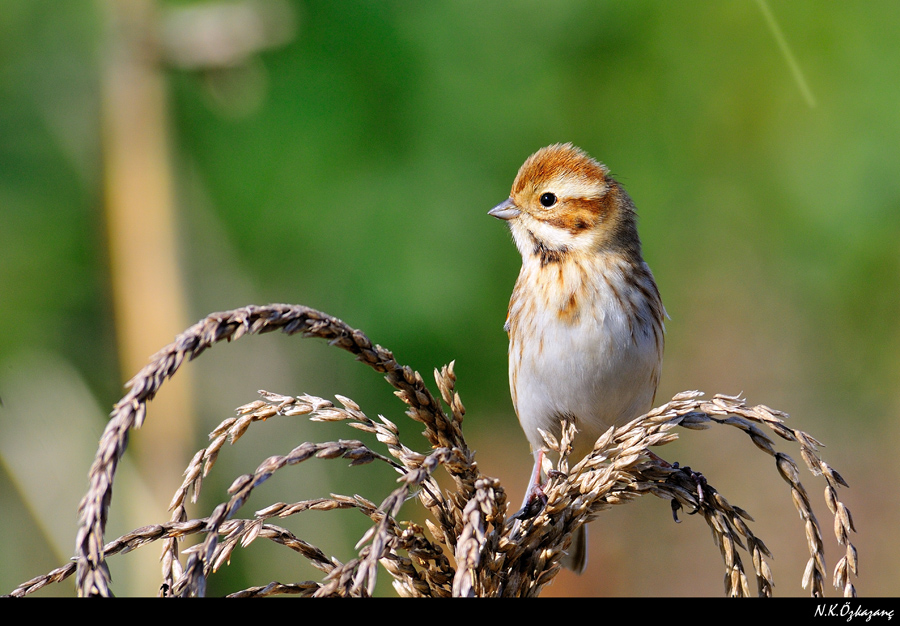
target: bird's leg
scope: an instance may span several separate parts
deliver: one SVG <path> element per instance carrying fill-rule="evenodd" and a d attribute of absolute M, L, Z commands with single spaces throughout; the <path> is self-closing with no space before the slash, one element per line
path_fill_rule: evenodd
<path fill-rule="evenodd" d="M 534 453 L 535 457 L 535 462 L 524 500 L 521 509 L 512 516 L 515 519 L 527 519 L 535 516 L 547 505 L 547 497 L 543 490 L 541 483 L 541 476 L 544 454 L 543 450 L 539 450 Z"/>

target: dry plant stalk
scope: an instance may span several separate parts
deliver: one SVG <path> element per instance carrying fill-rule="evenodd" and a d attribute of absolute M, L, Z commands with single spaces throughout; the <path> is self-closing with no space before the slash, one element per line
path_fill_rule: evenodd
<path fill-rule="evenodd" d="M 405 596 L 536 596 L 560 571 L 559 561 L 575 530 L 605 509 L 649 493 L 672 501 L 674 512 L 683 506 L 705 518 L 723 558 L 727 596 L 752 596 L 740 549 L 749 554 L 758 595 L 771 596 L 774 581 L 766 559 L 773 555 L 747 525 L 752 518 L 696 475 L 663 462 L 648 449 L 677 439 L 676 426 L 697 430 L 725 424 L 745 431 L 757 447 L 772 456 L 805 524 L 810 558 L 801 582 L 812 596 L 824 596 L 826 573 L 821 532 L 793 459 L 778 451 L 762 427 L 799 446 L 807 468 L 826 481 L 825 500 L 834 517 L 836 540 L 847 549 L 833 572 L 833 585 L 846 596 L 856 596 L 851 577 L 857 575 L 857 556 L 848 534 L 855 529 L 849 511 L 836 495 L 845 480 L 818 456 L 819 442 L 803 432 L 783 425 L 784 414 L 761 405 L 749 406 L 740 398 L 720 394 L 706 401 L 699 392 L 685 392 L 630 423 L 604 433 L 588 456 L 570 468 L 568 455 L 575 432 L 573 424 L 564 424 L 560 440 L 546 434 L 547 446 L 560 454 L 545 490 L 548 505 L 531 519 L 508 519 L 506 494 L 497 480 L 481 473 L 460 429 L 465 411 L 458 394 L 452 362 L 434 374 L 445 409 L 427 388 L 420 374 L 394 361 L 393 355 L 342 321 L 304 306 L 280 305 L 246 307 L 210 315 L 181 334 L 130 381 L 128 394 L 115 406 L 89 474 L 90 487 L 81 504 L 75 557 L 68 565 L 19 585 L 10 595 L 23 596 L 75 574 L 79 596 L 111 595 L 106 558 L 161 540 L 163 545 L 160 595 L 204 596 L 207 578 L 227 561 L 234 550 L 262 537 L 291 549 L 325 574 L 321 581 L 275 582 L 233 593 L 239 597 L 291 594 L 309 596 L 372 596 L 380 564 L 387 571 L 398 594 Z M 180 365 L 218 342 L 275 330 L 325 339 L 383 374 L 407 408 L 406 415 L 424 425 L 431 452 L 423 455 L 402 445 L 395 425 L 384 417 L 372 421 L 351 399 L 336 395 L 339 405 L 313 396 L 292 397 L 262 391 L 260 399 L 238 408 L 236 417 L 227 419 L 210 433 L 211 444 L 195 454 L 171 503 L 172 519 L 166 524 L 143 527 L 104 545 L 104 534 L 116 467 L 126 448 L 128 432 L 144 421 L 147 403 Z M 301 444 L 285 455 L 266 458 L 254 473 L 238 477 L 229 489 L 229 498 L 203 519 L 188 519 L 185 502 L 195 500 L 225 441 L 235 444 L 252 424 L 278 416 L 304 416 L 317 421 L 339 421 L 373 435 L 388 453 L 383 455 L 355 439 Z M 292 503 L 274 503 L 246 519 L 234 517 L 252 492 L 276 472 L 311 459 L 349 459 L 352 465 L 385 462 L 399 473 L 398 485 L 379 505 L 358 496 L 336 495 Z M 358 544 L 357 557 L 343 563 L 269 521 L 307 511 L 356 508 L 373 522 Z M 425 527 L 397 518 L 403 503 L 414 496 L 429 515 Z M 179 559 L 177 541 L 191 534 L 203 534 L 203 541 L 188 550 L 184 566 Z M 453 478 L 452 489 L 441 488 L 434 476 L 440 467 Z"/>

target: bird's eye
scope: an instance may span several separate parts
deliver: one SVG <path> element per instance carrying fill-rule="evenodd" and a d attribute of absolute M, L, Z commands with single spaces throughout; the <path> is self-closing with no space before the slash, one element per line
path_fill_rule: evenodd
<path fill-rule="evenodd" d="M 556 195 L 550 192 L 547 192 L 541 195 L 540 200 L 541 205 L 548 208 L 554 205 L 557 201 Z"/>

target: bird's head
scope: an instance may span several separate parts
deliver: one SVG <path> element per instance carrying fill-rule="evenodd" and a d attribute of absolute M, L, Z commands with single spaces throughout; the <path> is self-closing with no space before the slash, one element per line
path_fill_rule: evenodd
<path fill-rule="evenodd" d="M 588 253 L 604 251 L 632 252 L 640 256 L 640 246 L 635 223 L 634 205 L 625 191 L 609 174 L 609 169 L 569 143 L 548 146 L 531 155 L 521 167 L 514 181 L 509 198 L 489 211 L 490 215 L 508 222 L 515 242 L 523 257 L 538 254 L 545 263 L 568 253 Z"/>

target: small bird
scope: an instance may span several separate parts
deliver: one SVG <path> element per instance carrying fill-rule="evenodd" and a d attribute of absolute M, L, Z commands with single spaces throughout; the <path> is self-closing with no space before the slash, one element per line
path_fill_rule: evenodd
<path fill-rule="evenodd" d="M 511 297 L 505 329 L 509 336 L 509 376 L 512 401 L 520 423 L 534 452 L 535 466 L 525 505 L 541 496 L 540 475 L 545 443 L 538 429 L 560 436 L 562 419 L 571 419 L 578 430 L 570 459 L 575 463 L 590 452 L 595 442 L 609 427 L 622 425 L 651 409 L 660 376 L 663 352 L 665 310 L 651 270 L 642 257 L 634 204 L 622 186 L 609 175 L 609 169 L 570 143 L 546 146 L 529 157 L 518 171 L 509 198 L 487 213 L 507 222 L 523 263 Z M 581 526 L 561 564 L 580 573 L 586 565 L 586 534 Z"/>

